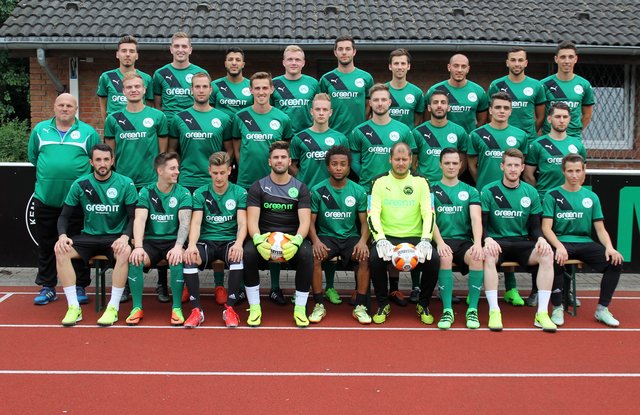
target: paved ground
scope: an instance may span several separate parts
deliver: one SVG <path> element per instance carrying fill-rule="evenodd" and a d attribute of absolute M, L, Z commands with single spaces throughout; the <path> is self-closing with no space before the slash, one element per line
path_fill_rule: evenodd
<path fill-rule="evenodd" d="M 35 291 L 34 281 L 36 268 L 22 268 L 0 267 L 0 286 L 33 286 Z M 601 275 L 590 273 L 577 273 L 577 290 L 599 290 Z M 618 290 L 640 290 L 640 274 L 623 274 L 618 285 Z M 353 272 L 337 271 L 335 285 L 338 290 L 351 290 L 354 286 Z M 286 289 L 294 289 L 294 271 L 283 270 L 281 276 L 281 288 Z M 531 283 L 530 275 L 525 273 L 517 273 L 518 286 L 522 291 L 526 292 L 530 289 Z M 213 287 L 213 274 L 211 269 L 201 273 L 201 284 L 203 288 Z M 466 278 L 461 277 L 459 273 L 454 273 L 455 289 L 465 291 L 467 282 Z M 411 282 L 409 273 L 401 273 L 400 288 L 409 291 Z M 145 277 L 145 286 L 155 286 L 156 280 L 156 271 L 152 269 Z M 270 284 L 267 271 L 261 271 L 261 285 L 269 288 Z M 110 276 L 110 270 L 107 275 Z"/>

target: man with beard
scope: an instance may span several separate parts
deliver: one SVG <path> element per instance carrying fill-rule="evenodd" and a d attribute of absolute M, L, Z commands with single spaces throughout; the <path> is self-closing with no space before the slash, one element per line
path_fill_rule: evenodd
<path fill-rule="evenodd" d="M 226 49 L 224 65 L 227 75 L 215 80 L 211 83 L 212 89 L 210 100 L 211 105 L 224 112 L 232 118 L 240 110 L 253 104 L 253 96 L 250 91 L 250 80 L 243 76 L 243 69 L 245 65 L 245 57 L 244 52 L 241 48 L 235 47 Z"/>

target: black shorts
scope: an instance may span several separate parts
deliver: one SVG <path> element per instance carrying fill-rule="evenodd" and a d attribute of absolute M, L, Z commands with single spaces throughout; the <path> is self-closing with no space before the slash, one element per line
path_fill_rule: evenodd
<path fill-rule="evenodd" d="M 111 246 L 121 235 L 94 235 L 80 234 L 71 238 L 73 242 L 73 247 L 78 254 L 87 266 L 91 258 L 98 255 L 102 255 L 107 256 L 110 268 L 115 264 L 113 250 Z"/>
<path fill-rule="evenodd" d="M 343 239 L 325 236 L 319 236 L 320 241 L 329 248 L 328 259 L 331 259 L 340 255 L 342 267 L 354 267 L 358 262 L 352 259 L 353 252 L 356 245 L 360 239 L 359 237 L 351 237 Z"/>
<path fill-rule="evenodd" d="M 167 253 L 175 246 L 175 240 L 143 240 L 143 248 L 149 257 L 150 261 L 150 269 L 156 266 L 159 261 L 166 260 Z"/>
<path fill-rule="evenodd" d="M 499 255 L 497 265 L 501 264 L 502 262 L 511 261 L 518 262 L 522 268 L 533 268 L 537 266 L 528 266 L 529 259 L 535 247 L 536 242 L 528 240 L 495 239 L 502 249 L 502 253 Z"/>
<path fill-rule="evenodd" d="M 473 242 L 468 240 L 454 239 L 444 239 L 444 241 L 451 249 L 453 253 L 453 263 L 455 263 L 457 268 L 462 275 L 468 274 L 469 268 L 464 259 L 466 252 L 473 246 Z"/>
<path fill-rule="evenodd" d="M 200 241 L 196 244 L 200 256 L 203 262 L 198 267 L 199 270 L 203 270 L 213 262 L 216 260 L 224 260 L 225 266 L 229 267 L 228 258 L 228 252 L 230 248 L 235 242 L 235 240 L 231 241 Z"/>
<path fill-rule="evenodd" d="M 605 249 L 603 245 L 595 242 L 562 242 L 567 252 L 570 259 L 577 259 L 582 261 L 589 266 L 596 272 L 604 272 L 609 267 L 615 271 L 620 272 L 623 267 L 620 265 L 614 266 L 605 259 Z M 555 265 L 558 268 L 557 262 Z"/>

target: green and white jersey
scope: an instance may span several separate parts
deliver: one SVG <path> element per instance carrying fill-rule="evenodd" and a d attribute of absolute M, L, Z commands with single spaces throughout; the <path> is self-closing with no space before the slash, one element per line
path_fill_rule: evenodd
<path fill-rule="evenodd" d="M 571 121 L 567 129 L 567 134 L 571 136 L 576 136 L 581 138 L 583 125 L 581 119 L 583 106 L 591 106 L 595 104 L 595 100 L 591 84 L 583 77 L 576 75 L 569 81 L 562 81 L 554 74 L 540 81 L 544 88 L 546 96 L 546 109 L 547 111 L 554 102 L 565 102 L 570 108 Z M 542 127 L 542 133 L 547 134 L 550 130 L 550 126 L 545 117 L 545 121 Z"/>
<path fill-rule="evenodd" d="M 238 168 L 237 184 L 247 189 L 257 180 L 269 174 L 270 170 L 268 163 L 268 154 L 269 147 L 273 142 L 281 140 L 290 140 L 292 136 L 290 119 L 284 112 L 273 107 L 266 114 L 260 114 L 254 111 L 251 106 L 238 112 L 234 118 L 232 135 L 234 139 L 240 139 L 240 160 Z"/>
<path fill-rule="evenodd" d="M 104 127 L 104 136 L 106 140 L 115 140 L 115 167 L 119 173 L 132 179 L 137 188 L 155 183 L 157 178 L 154 166 L 154 159 L 159 153 L 159 137 L 167 137 L 168 129 L 166 116 L 160 111 L 146 105 L 142 111 L 134 113 L 124 109 L 107 116 Z"/>
<path fill-rule="evenodd" d="M 340 239 L 344 239 L 352 237 L 360 237 L 358 214 L 366 212 L 367 208 L 368 197 L 363 187 L 348 179 L 344 187 L 340 189 L 334 188 L 330 183 L 329 178 L 317 184 L 311 191 L 311 212 L 317 215 L 315 224 L 318 236 L 322 236 Z"/>
<path fill-rule="evenodd" d="M 391 82 L 387 82 L 386 84 L 389 88 L 392 102 L 389 111 L 391 117 L 405 124 L 412 130 L 415 126 L 415 113 L 420 114 L 424 113 L 426 106 L 424 99 L 424 96 L 421 89 L 412 83 L 407 83 L 403 89 L 396 89 L 391 86 Z"/>
<path fill-rule="evenodd" d="M 212 153 L 224 150 L 223 142 L 231 139 L 232 121 L 230 117 L 222 111 L 213 108 L 205 112 L 197 111 L 193 107 L 175 114 L 169 133 L 171 139 L 178 140 L 181 159 L 179 182 L 185 187 L 198 187 L 210 182 L 211 178 L 208 173 L 208 159 Z"/>
<path fill-rule="evenodd" d="M 250 89 L 250 79 L 244 78 L 240 83 L 232 83 L 225 77 L 212 81 L 212 93 L 210 97 L 210 104 L 216 108 L 224 112 L 233 119 L 234 115 L 240 110 L 252 105 L 254 101 Z"/>
<path fill-rule="evenodd" d="M 576 243 L 593 242 L 592 235 L 592 222 L 603 221 L 603 215 L 599 197 L 592 191 L 582 187 L 578 191 L 572 192 L 559 186 L 549 190 L 544 198 L 543 205 L 543 218 L 549 218 L 553 219 L 553 224 L 552 229 L 560 242 Z"/>
<path fill-rule="evenodd" d="M 28 159 L 36 168 L 35 198 L 48 206 L 61 208 L 73 182 L 79 177 L 89 173 L 91 169 L 88 155 L 91 148 L 102 141 L 93 127 L 77 119 L 72 127 L 66 132 L 59 131 L 56 127 L 55 117 L 38 123 L 32 130 L 28 144 Z"/>
<path fill-rule="evenodd" d="M 98 181 L 92 173 L 81 177 L 73 183 L 63 204 L 73 207 L 80 207 L 84 214 L 84 225 L 83 234 L 94 235 L 116 235 L 123 234 L 126 230 L 128 221 L 127 206 L 135 206 L 137 199 L 137 193 L 133 182 L 130 178 L 113 171 L 111 175 L 106 181 Z"/>
<path fill-rule="evenodd" d="M 299 164 L 299 171 L 297 178 L 311 188 L 321 181 L 329 177 L 325 159 L 327 151 L 332 147 L 338 145 L 349 147 L 347 138 L 341 133 L 335 130 L 331 129 L 321 133 L 315 132 L 309 128 L 300 132 L 293 137 L 290 148 L 291 159 Z"/>
<path fill-rule="evenodd" d="M 476 185 L 476 189 L 483 189 L 487 184 L 496 180 L 500 180 L 503 176 L 503 172 L 500 168 L 503 152 L 510 148 L 515 148 L 520 150 L 525 156 L 528 151 L 528 143 L 526 134 L 523 130 L 509 125 L 505 128 L 500 130 L 493 127 L 489 124 L 486 124 L 470 133 L 470 144 L 467 151 L 468 156 L 477 156 L 478 174 Z"/>
<path fill-rule="evenodd" d="M 436 221 L 442 238 L 447 239 L 455 239 L 472 241 L 473 235 L 470 213 L 470 205 L 481 205 L 479 192 L 473 187 L 461 181 L 459 181 L 456 185 L 452 186 L 445 185 L 440 182 L 432 183 L 431 190 L 435 207 L 436 217 Z"/>
<path fill-rule="evenodd" d="M 179 227 L 179 211 L 185 209 L 191 210 L 192 206 L 192 198 L 190 192 L 184 187 L 179 184 L 175 184 L 170 192 L 164 193 L 159 190 L 156 184 L 152 184 L 141 189 L 138 196 L 137 209 L 146 209 L 148 213 L 145 229 L 144 238 L 150 240 L 176 240 Z"/>
<path fill-rule="evenodd" d="M 123 80 L 124 74 L 117 68 L 112 70 L 104 72 L 100 75 L 98 82 L 97 95 L 99 97 L 107 98 L 106 114 L 108 115 L 126 108 L 127 100 L 123 93 Z M 145 100 L 150 101 L 154 100 L 154 94 L 151 76 L 141 71 L 136 69 L 136 72 L 142 77 L 144 85 L 146 89 Z"/>
<path fill-rule="evenodd" d="M 271 98 L 272 104 L 289 116 L 292 126 L 292 130 L 295 134 L 309 127 L 313 124 L 310 112 L 313 97 L 318 93 L 319 85 L 317 80 L 307 75 L 302 75 L 298 80 L 289 80 L 283 75 L 273 78 L 274 92 Z"/>
<path fill-rule="evenodd" d="M 153 76 L 153 91 L 155 96 L 161 96 L 162 110 L 168 117 L 180 111 L 188 108 L 192 106 L 194 102 L 191 89 L 191 80 L 194 74 L 201 72 L 207 73 L 207 71 L 194 64 L 190 64 L 187 68 L 181 69 L 176 69 L 170 62 L 156 71 Z"/>
<path fill-rule="evenodd" d="M 360 182 L 359 184 L 365 188 L 367 192 L 371 191 L 372 182 L 375 177 L 388 171 L 391 167 L 389 160 L 391 147 L 397 142 L 406 142 L 415 154 L 416 148 L 410 129 L 404 124 L 396 120 L 391 119 L 389 123 L 385 125 L 379 125 L 370 120 L 363 123 L 354 128 L 349 139 L 350 147 L 353 154 L 354 164 L 360 164 L 360 169 L 359 174 Z"/>
<path fill-rule="evenodd" d="M 530 215 L 542 214 L 542 210 L 538 193 L 534 187 L 522 181 L 516 189 L 507 188 L 500 180 L 490 183 L 481 190 L 481 201 L 482 213 L 487 212 L 489 216 L 486 235 L 493 238 L 505 238 L 528 239 L 529 235 L 527 224 Z"/>
<path fill-rule="evenodd" d="M 209 241 L 231 241 L 236 239 L 238 226 L 237 219 L 237 210 L 246 210 L 247 191 L 241 187 L 230 182 L 227 189 L 224 194 L 220 195 L 215 192 L 211 184 L 205 185 L 199 188 L 194 192 L 193 201 L 193 209 L 196 211 L 203 211 L 200 233 L 200 240 Z"/>
<path fill-rule="evenodd" d="M 449 98 L 450 111 L 447 118 L 452 121 L 461 126 L 469 133 L 476 128 L 477 121 L 476 116 L 477 113 L 487 111 L 489 107 L 489 101 L 486 93 L 482 87 L 476 83 L 468 80 L 465 86 L 461 87 L 456 87 L 452 86 L 445 80 L 430 87 L 425 96 L 425 101 L 428 105 L 433 92 L 438 91 L 445 93 Z"/>
<path fill-rule="evenodd" d="M 489 86 L 488 93 L 489 98 L 495 93 L 500 92 L 506 92 L 512 99 L 512 113 L 509 119 L 509 124 L 519 128 L 526 132 L 530 143 L 537 138 L 537 134 L 535 124 L 535 107 L 546 102 L 545 92 L 540 82 L 526 75 L 524 80 L 518 83 L 511 81 L 508 76 L 504 76 L 493 81 Z"/>
<path fill-rule="evenodd" d="M 368 73 L 356 67 L 351 73 L 343 73 L 335 69 L 323 75 L 319 82 L 319 86 L 320 92 L 328 93 L 331 98 L 333 113 L 330 119 L 330 127 L 346 135 L 350 134 L 353 128 L 365 121 L 366 100 L 369 98 L 369 89 L 373 86 L 374 82 L 372 76 Z"/>
<path fill-rule="evenodd" d="M 431 181 L 439 181 L 442 177 L 442 171 L 440 167 L 440 154 L 443 149 L 448 148 L 456 148 L 463 153 L 467 152 L 469 137 L 466 131 L 460 126 L 450 121 L 444 126 L 440 127 L 435 126 L 429 120 L 411 131 L 416 145 L 418 162 L 417 170 L 420 174 L 424 175 Z"/>
<path fill-rule="evenodd" d="M 562 159 L 565 155 L 572 154 L 580 154 L 586 160 L 587 151 L 579 138 L 568 136 L 562 140 L 556 140 L 545 134 L 530 144 L 525 163 L 531 166 L 536 166 L 539 172 L 536 187 L 539 193 L 541 200 L 549 189 L 563 184 L 565 180 L 562 171 Z"/>

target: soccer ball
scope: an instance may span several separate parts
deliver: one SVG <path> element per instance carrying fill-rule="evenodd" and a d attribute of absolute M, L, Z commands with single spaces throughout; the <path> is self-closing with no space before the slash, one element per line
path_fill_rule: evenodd
<path fill-rule="evenodd" d="M 285 260 L 283 256 L 283 245 L 289 241 L 282 232 L 271 232 L 268 237 L 267 241 L 271 246 L 271 260 L 280 262 L 284 262 Z"/>
<path fill-rule="evenodd" d="M 406 272 L 413 270 L 417 265 L 419 261 L 417 252 L 415 246 L 411 244 L 407 243 L 400 243 L 394 247 L 392 254 L 391 260 L 396 269 Z"/>

